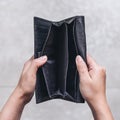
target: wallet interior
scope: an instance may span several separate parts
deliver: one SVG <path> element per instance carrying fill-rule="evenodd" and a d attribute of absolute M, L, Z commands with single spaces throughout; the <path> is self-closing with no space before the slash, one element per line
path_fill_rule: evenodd
<path fill-rule="evenodd" d="M 51 99 L 59 98 L 75 102 L 84 102 L 84 100 L 82 96 L 81 95 L 79 88 L 79 78 L 76 66 L 75 59 L 78 54 L 80 54 L 86 62 L 86 45 L 84 27 L 84 18 L 85 17 L 81 16 L 80 17 L 76 17 L 67 19 L 59 22 L 53 22 L 39 18 L 35 17 L 34 19 L 35 33 L 35 58 L 37 58 L 43 55 L 47 55 L 48 59 L 46 63 L 40 68 L 38 69 L 37 73 L 36 94 L 36 101 L 37 103 Z"/>

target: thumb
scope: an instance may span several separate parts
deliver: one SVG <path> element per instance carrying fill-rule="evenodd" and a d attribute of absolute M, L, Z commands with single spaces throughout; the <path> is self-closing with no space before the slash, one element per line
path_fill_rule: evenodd
<path fill-rule="evenodd" d="M 80 78 L 81 80 L 87 78 L 85 77 L 89 77 L 88 69 L 86 64 L 80 55 L 77 55 L 76 60 L 77 69 L 80 76 Z"/>
<path fill-rule="evenodd" d="M 31 69 L 34 73 L 36 73 L 39 67 L 40 67 L 45 64 L 47 60 L 47 56 L 45 55 L 43 56 L 42 56 L 38 58 L 32 60 Z"/>

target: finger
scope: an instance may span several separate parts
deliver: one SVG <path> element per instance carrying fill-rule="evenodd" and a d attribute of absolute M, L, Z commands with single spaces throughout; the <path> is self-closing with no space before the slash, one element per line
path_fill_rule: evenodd
<path fill-rule="evenodd" d="M 87 55 L 87 59 L 88 69 L 90 70 L 94 69 L 98 66 L 94 59 L 88 54 Z"/>
<path fill-rule="evenodd" d="M 45 64 L 47 60 L 47 56 L 45 55 L 43 56 L 42 56 L 36 59 L 32 60 L 31 67 L 32 72 L 36 73 L 39 67 L 40 67 Z"/>
<path fill-rule="evenodd" d="M 88 69 L 86 64 L 82 58 L 82 57 L 78 55 L 76 58 L 76 61 L 77 69 L 79 73 L 81 80 L 87 77 L 89 77 Z"/>

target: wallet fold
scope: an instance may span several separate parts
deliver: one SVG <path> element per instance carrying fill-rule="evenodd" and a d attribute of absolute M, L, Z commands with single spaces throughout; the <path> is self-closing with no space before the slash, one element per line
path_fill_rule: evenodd
<path fill-rule="evenodd" d="M 82 103 L 85 101 L 84 100 L 80 92 L 79 85 L 79 81 L 80 79 L 77 70 L 75 60 L 76 56 L 79 54 L 84 60 L 86 63 L 86 42 L 85 33 L 84 16 L 77 16 L 70 18 L 57 22 L 49 21 L 41 18 L 35 17 L 34 18 L 34 37 L 35 35 L 34 42 L 34 58 L 37 58 L 43 55 L 47 55 L 48 59 L 46 63 L 41 67 L 38 69 L 37 74 L 36 91 L 35 89 L 36 97 L 36 103 L 39 103 L 47 100 L 60 98 L 66 100 L 78 103 Z"/>

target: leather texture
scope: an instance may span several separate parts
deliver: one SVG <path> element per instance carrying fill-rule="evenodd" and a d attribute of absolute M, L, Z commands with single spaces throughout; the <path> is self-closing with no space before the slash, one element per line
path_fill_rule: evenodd
<path fill-rule="evenodd" d="M 47 55 L 48 56 L 48 60 L 42 67 L 38 69 L 37 74 L 36 91 L 35 89 L 36 99 L 36 103 L 38 103 L 52 99 L 56 99 L 58 98 L 78 103 L 84 103 L 84 100 L 80 92 L 79 85 L 79 78 L 76 66 L 75 59 L 78 54 L 83 58 L 86 63 L 86 42 L 85 31 L 84 16 L 75 16 L 58 22 L 50 21 L 41 18 L 35 17 L 34 18 L 34 58 L 37 58 L 43 55 Z"/>

